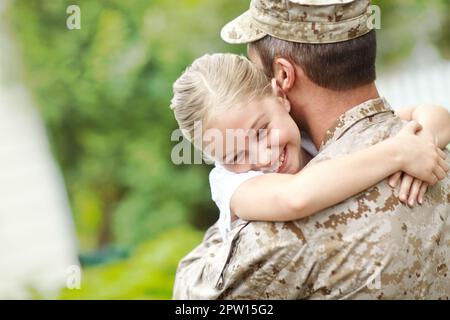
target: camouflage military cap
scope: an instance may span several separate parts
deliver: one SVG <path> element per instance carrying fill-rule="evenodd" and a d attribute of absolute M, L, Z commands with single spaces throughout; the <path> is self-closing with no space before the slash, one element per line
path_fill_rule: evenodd
<path fill-rule="evenodd" d="M 370 0 L 251 0 L 250 9 L 223 27 L 220 35 L 224 41 L 233 44 L 249 43 L 260 39 L 268 35 L 284 40 L 303 43 L 333 43 L 345 41 L 359 37 L 371 31 L 369 20 L 371 15 L 369 11 Z"/>

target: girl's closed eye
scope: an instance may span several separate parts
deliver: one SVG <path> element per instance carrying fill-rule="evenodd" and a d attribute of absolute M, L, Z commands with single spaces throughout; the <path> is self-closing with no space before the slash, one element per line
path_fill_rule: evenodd
<path fill-rule="evenodd" d="M 268 124 L 267 124 L 258 130 L 257 131 L 257 140 L 259 141 L 264 138 L 268 135 Z"/>
<path fill-rule="evenodd" d="M 234 156 L 233 160 L 233 164 L 238 164 L 240 160 L 241 161 L 243 158 L 244 152 L 240 151 L 242 152 L 240 152 Z"/>

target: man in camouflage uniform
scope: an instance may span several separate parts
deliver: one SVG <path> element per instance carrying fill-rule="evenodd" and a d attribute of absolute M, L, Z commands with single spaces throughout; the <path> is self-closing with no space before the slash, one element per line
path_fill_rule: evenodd
<path fill-rule="evenodd" d="M 207 232 L 202 243 L 179 263 L 174 290 L 174 299 L 450 299 L 450 181 L 448 177 L 428 190 L 423 205 L 410 208 L 399 201 L 397 189 L 393 189 L 384 181 L 348 200 L 305 219 L 292 222 L 278 223 L 234 221 L 228 241 L 222 241 L 217 225 L 213 225 Z M 289 42 L 324 44 L 343 42 L 362 37 L 370 32 L 368 8 L 369 0 L 252 0 L 251 9 L 222 29 L 222 38 L 229 43 L 252 43 L 269 35 Z M 293 116 L 299 125 L 303 124 L 320 150 L 318 155 L 309 165 L 341 155 L 349 154 L 377 143 L 397 133 L 404 125 L 383 98 L 370 96 L 356 104 L 348 105 L 339 115 L 324 112 L 320 121 L 334 123 L 326 130 L 313 130 L 315 126 L 320 127 L 321 123 L 295 103 L 299 88 L 291 87 L 288 94 L 293 110 Z M 279 76 L 275 69 L 274 75 L 280 83 L 286 80 L 290 75 Z M 356 89 L 343 91 L 348 102 Z M 254 52 L 250 56 L 257 64 L 261 64 L 260 56 Z"/>

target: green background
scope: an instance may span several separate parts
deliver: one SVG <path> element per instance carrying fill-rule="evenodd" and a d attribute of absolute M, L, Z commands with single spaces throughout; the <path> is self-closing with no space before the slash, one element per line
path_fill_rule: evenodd
<path fill-rule="evenodd" d="M 208 182 L 208 166 L 191 165 L 175 166 L 170 159 L 171 148 L 177 143 L 170 141 L 170 133 L 177 128 L 169 104 L 171 97 L 171 85 L 187 65 L 203 53 L 222 52 L 245 53 L 245 46 L 231 46 L 220 41 L 219 32 L 224 24 L 248 8 L 248 1 L 214 0 L 159 0 L 59 1 L 18 0 L 13 2 L 7 16 L 20 49 L 23 65 L 23 77 L 45 122 L 54 155 L 62 171 L 69 197 L 75 223 L 83 271 L 82 289 L 62 291 L 61 299 L 167 299 L 171 297 L 174 276 L 178 261 L 201 241 L 203 231 L 217 219 L 218 211 L 211 200 Z M 418 40 L 424 38 L 438 46 L 443 56 L 450 57 L 450 2 L 444 0 L 373 1 L 382 8 L 382 28 L 379 32 L 379 67 L 381 71 L 406 58 Z M 73 3 L 81 7 L 81 30 L 66 29 L 66 8 Z M 439 22 L 439 27 L 428 27 L 429 21 Z"/>

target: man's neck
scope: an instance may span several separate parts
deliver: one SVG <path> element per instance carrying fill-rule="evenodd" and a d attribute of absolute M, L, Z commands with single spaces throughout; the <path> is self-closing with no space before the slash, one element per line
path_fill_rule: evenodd
<path fill-rule="evenodd" d="M 374 83 L 347 91 L 334 91 L 315 86 L 307 88 L 303 87 L 301 92 L 297 95 L 293 95 L 290 99 L 293 104 L 293 110 L 292 115 L 294 119 L 300 127 L 308 132 L 315 146 L 319 149 L 328 129 L 330 129 L 338 118 L 344 113 L 356 106 L 370 100 L 375 99 L 380 97 L 376 87 Z"/>

